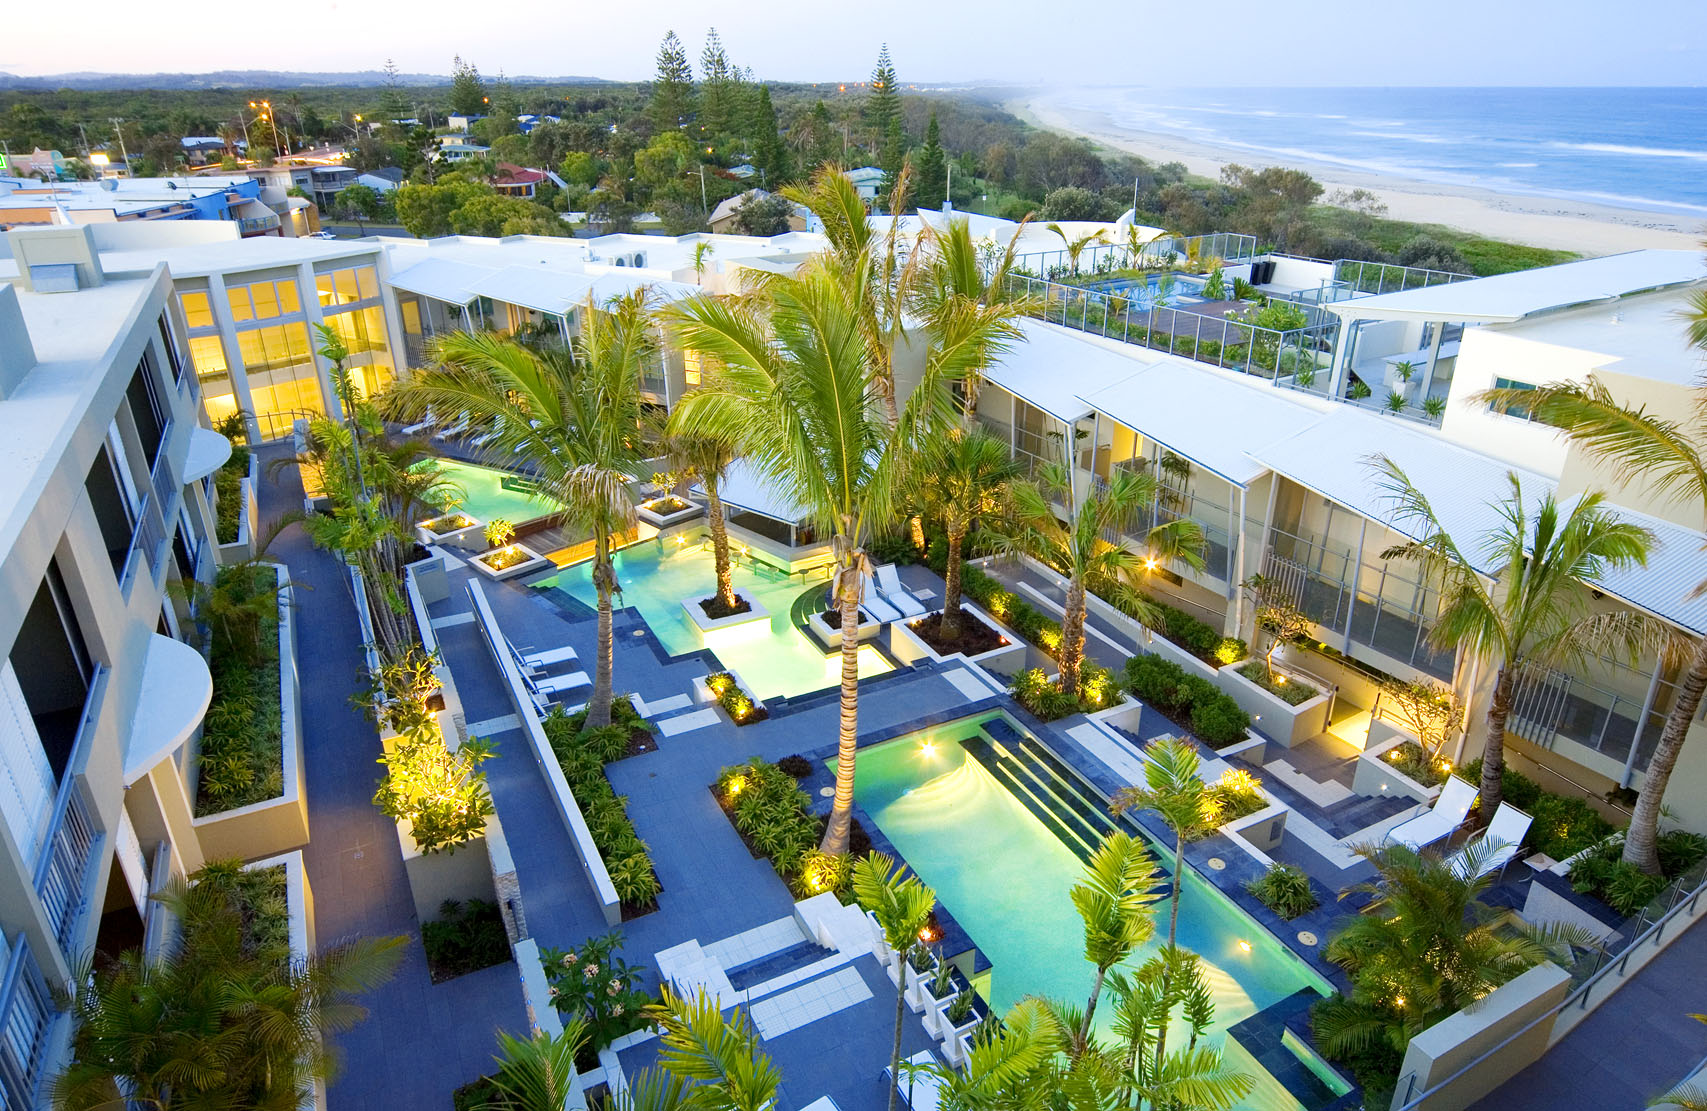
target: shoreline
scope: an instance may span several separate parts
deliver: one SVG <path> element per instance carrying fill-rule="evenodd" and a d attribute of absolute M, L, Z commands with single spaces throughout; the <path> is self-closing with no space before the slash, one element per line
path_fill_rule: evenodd
<path fill-rule="evenodd" d="M 1084 137 L 1102 146 L 1158 162 L 1182 162 L 1192 174 L 1217 179 L 1223 166 L 1233 162 L 1260 167 L 1278 165 L 1304 170 L 1323 184 L 1324 198 L 1339 189 L 1366 189 L 1388 206 L 1387 219 L 1448 226 L 1462 232 L 1538 247 L 1562 249 L 1593 257 L 1644 248 L 1699 249 L 1707 232 L 1707 222 L 1673 213 L 1622 208 L 1579 201 L 1414 180 L 1301 159 L 1276 162 L 1251 152 L 1210 145 L 1170 134 L 1132 130 L 1116 124 L 1105 113 L 1059 106 L 1047 93 L 1037 92 L 1007 102 L 1001 107 L 1033 126 Z"/>

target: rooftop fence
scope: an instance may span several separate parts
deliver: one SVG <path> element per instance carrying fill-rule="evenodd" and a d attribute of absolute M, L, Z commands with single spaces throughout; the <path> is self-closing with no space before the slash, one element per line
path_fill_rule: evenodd
<path fill-rule="evenodd" d="M 1232 265 L 1254 261 L 1259 255 L 1256 237 L 1238 233 L 1219 232 L 1189 237 L 1164 236 L 1141 246 L 1135 252 L 1130 244 L 1121 242 L 1099 242 L 1086 245 L 1075 260 L 1065 241 L 1061 249 L 1016 254 L 1015 265 L 1037 275 L 1075 280 L 1094 278 L 1122 269 L 1163 270 L 1182 262 L 1194 261 L 1204 265 L 1216 259 L 1222 265 Z"/>

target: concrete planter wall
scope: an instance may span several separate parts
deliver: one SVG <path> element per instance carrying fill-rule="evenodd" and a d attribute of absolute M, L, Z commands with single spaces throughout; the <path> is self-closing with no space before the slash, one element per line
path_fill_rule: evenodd
<path fill-rule="evenodd" d="M 293 961 L 305 961 L 317 952 L 316 934 L 314 924 L 314 904 L 301 851 L 297 850 L 257 860 L 245 866 L 246 870 L 260 870 L 282 865 L 285 871 L 290 950 Z M 316 1080 L 306 1087 L 298 1104 L 299 1111 L 326 1111 L 326 1094 L 324 1082 Z"/>
<path fill-rule="evenodd" d="M 826 621 L 822 612 L 814 612 L 808 619 L 807 626 L 813 637 L 828 651 L 840 650 L 841 640 L 841 632 L 839 628 L 832 628 Z M 862 643 L 876 638 L 882 631 L 885 626 L 871 618 L 863 608 L 860 612 L 862 621 L 858 628 L 858 640 Z"/>
<path fill-rule="evenodd" d="M 294 613 L 289 591 L 289 570 L 282 565 L 273 565 L 280 585 L 278 645 L 280 668 L 282 794 L 276 798 L 192 819 L 192 825 L 206 859 L 232 858 L 246 859 L 276 855 L 309 842 L 306 802 L 306 782 L 301 725 L 300 690 L 295 651 Z"/>
<path fill-rule="evenodd" d="M 1421 803 L 1429 803 L 1440 794 L 1441 785 L 1426 786 L 1409 777 L 1391 764 L 1385 754 L 1414 738 L 1389 723 L 1374 720 L 1370 727 L 1368 742 L 1359 757 L 1354 774 L 1353 789 L 1357 794 L 1372 797 L 1387 795 L 1409 797 Z"/>
<path fill-rule="evenodd" d="M 484 538 L 484 522 L 467 513 L 458 513 L 417 523 L 415 530 L 417 540 L 424 546 L 438 545 L 476 551 L 483 550 L 486 546 Z M 450 529 L 443 532 L 436 531 L 428 526 L 443 521 L 448 517 L 462 517 L 470 523 L 462 527 Z"/>
<path fill-rule="evenodd" d="M 639 520 L 651 525 L 660 531 L 695 520 L 705 512 L 704 506 L 689 499 L 681 499 L 687 502 L 686 507 L 669 512 L 663 512 L 652 504 L 663 499 L 651 499 L 636 506 L 636 515 Z"/>
<path fill-rule="evenodd" d="M 253 557 L 255 553 L 255 528 L 259 520 L 258 501 L 259 467 L 259 455 L 251 451 L 248 474 L 241 480 L 239 491 L 240 506 L 237 538 L 229 543 L 216 545 L 214 552 L 216 562 L 221 565 L 238 563 Z"/>
<path fill-rule="evenodd" d="M 888 651 L 900 664 L 911 665 L 921 660 L 940 662 L 950 658 L 971 660 L 994 674 L 1009 678 L 1030 666 L 1031 646 L 1016 633 L 970 602 L 962 601 L 962 611 L 973 615 L 1007 639 L 1008 644 L 970 657 L 958 652 L 952 657 L 943 657 L 911 629 L 907 621 L 892 622 L 888 627 Z"/>
<path fill-rule="evenodd" d="M 511 579 L 555 568 L 551 561 L 523 544 L 517 543 L 509 546 L 519 550 L 526 558 L 516 563 L 500 569 L 492 566 L 483 557 L 499 549 L 493 549 L 470 558 L 469 565 L 480 574 L 495 581 Z"/>
<path fill-rule="evenodd" d="M 752 702 L 755 708 L 755 714 L 747 722 L 735 722 L 721 705 L 717 697 L 710 689 L 707 681 L 710 676 L 696 676 L 691 679 L 694 701 L 715 707 L 718 713 L 731 720 L 737 726 L 754 723 L 763 719 L 758 716 L 758 711 L 765 711 L 768 715 L 764 702 L 756 697 L 750 684 L 735 670 L 728 668 L 723 669 L 734 678 L 736 685 Z"/>
<path fill-rule="evenodd" d="M 1249 660 L 1223 666 L 1216 674 L 1216 682 L 1220 689 L 1234 699 L 1257 722 L 1257 728 L 1287 747 L 1292 747 L 1326 730 L 1331 701 L 1330 694 L 1320 694 L 1296 706 L 1291 705 L 1238 673 L 1238 669 L 1247 665 Z"/>

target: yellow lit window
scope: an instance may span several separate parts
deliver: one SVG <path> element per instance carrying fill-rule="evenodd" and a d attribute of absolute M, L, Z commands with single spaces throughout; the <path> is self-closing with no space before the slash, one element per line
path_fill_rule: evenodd
<path fill-rule="evenodd" d="M 188 292 L 181 295 L 180 301 L 186 320 L 186 326 L 191 330 L 215 325 L 208 296 L 206 292 Z"/>
<path fill-rule="evenodd" d="M 254 316 L 248 287 L 228 287 L 227 292 L 228 301 L 234 321 L 241 323 L 253 320 Z"/>
<path fill-rule="evenodd" d="M 693 387 L 701 385 L 704 357 L 699 351 L 689 350 L 684 352 L 684 381 L 686 386 Z"/>

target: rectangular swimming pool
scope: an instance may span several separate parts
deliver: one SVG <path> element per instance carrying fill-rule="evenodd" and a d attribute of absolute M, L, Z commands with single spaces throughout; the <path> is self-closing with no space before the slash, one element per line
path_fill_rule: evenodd
<path fill-rule="evenodd" d="M 504 481 L 523 478 L 498 469 L 443 458 L 434 460 L 449 481 L 454 484 L 461 499 L 460 509 L 486 523 L 501 518 L 515 524 L 555 512 L 561 507 L 552 499 L 534 496 L 525 489 L 505 487 Z"/>
<path fill-rule="evenodd" d="M 1083 955 L 1083 925 L 1069 898 L 1090 849 L 1115 823 L 1102 804 L 1047 749 L 999 711 L 948 723 L 859 751 L 856 764 L 855 799 L 991 962 L 990 1001 L 998 1013 L 1030 994 L 1082 1004 L 1088 995 L 1094 971 Z M 1189 868 L 1184 882 L 1178 942 L 1202 957 L 1216 1006 L 1216 1033 L 1306 987 L 1326 995 L 1330 987 L 1312 970 Z M 1241 1106 L 1271 1111 L 1288 1111 L 1301 1105 L 1228 1038 L 1229 1060 L 1258 1080 L 1256 1089 Z M 1158 937 L 1129 963 L 1139 964 L 1165 941 L 1168 900 L 1155 904 Z M 1099 1007 L 1097 1028 L 1106 1036 L 1112 1013 Z M 1172 852 L 1157 853 L 1167 863 Z"/>
<path fill-rule="evenodd" d="M 737 672 L 759 699 L 794 696 L 837 685 L 840 681 L 840 654 L 828 654 L 793 622 L 793 608 L 803 595 L 824 590 L 823 578 L 809 579 L 748 561 L 733 571 L 736 591 L 757 601 L 769 612 L 769 621 L 712 632 L 708 645 L 724 666 Z M 714 560 L 708 546 L 690 542 L 679 546 L 666 542 L 643 542 L 615 554 L 614 563 L 621 594 L 617 604 L 637 608 L 667 653 L 677 656 L 703 647 L 700 632 L 682 609 L 682 600 L 706 598 L 715 590 Z M 534 585 L 550 596 L 564 594 L 591 608 L 598 604 L 589 562 L 582 562 Z M 892 666 L 875 648 L 863 645 L 858 658 L 861 678 L 890 671 Z"/>

